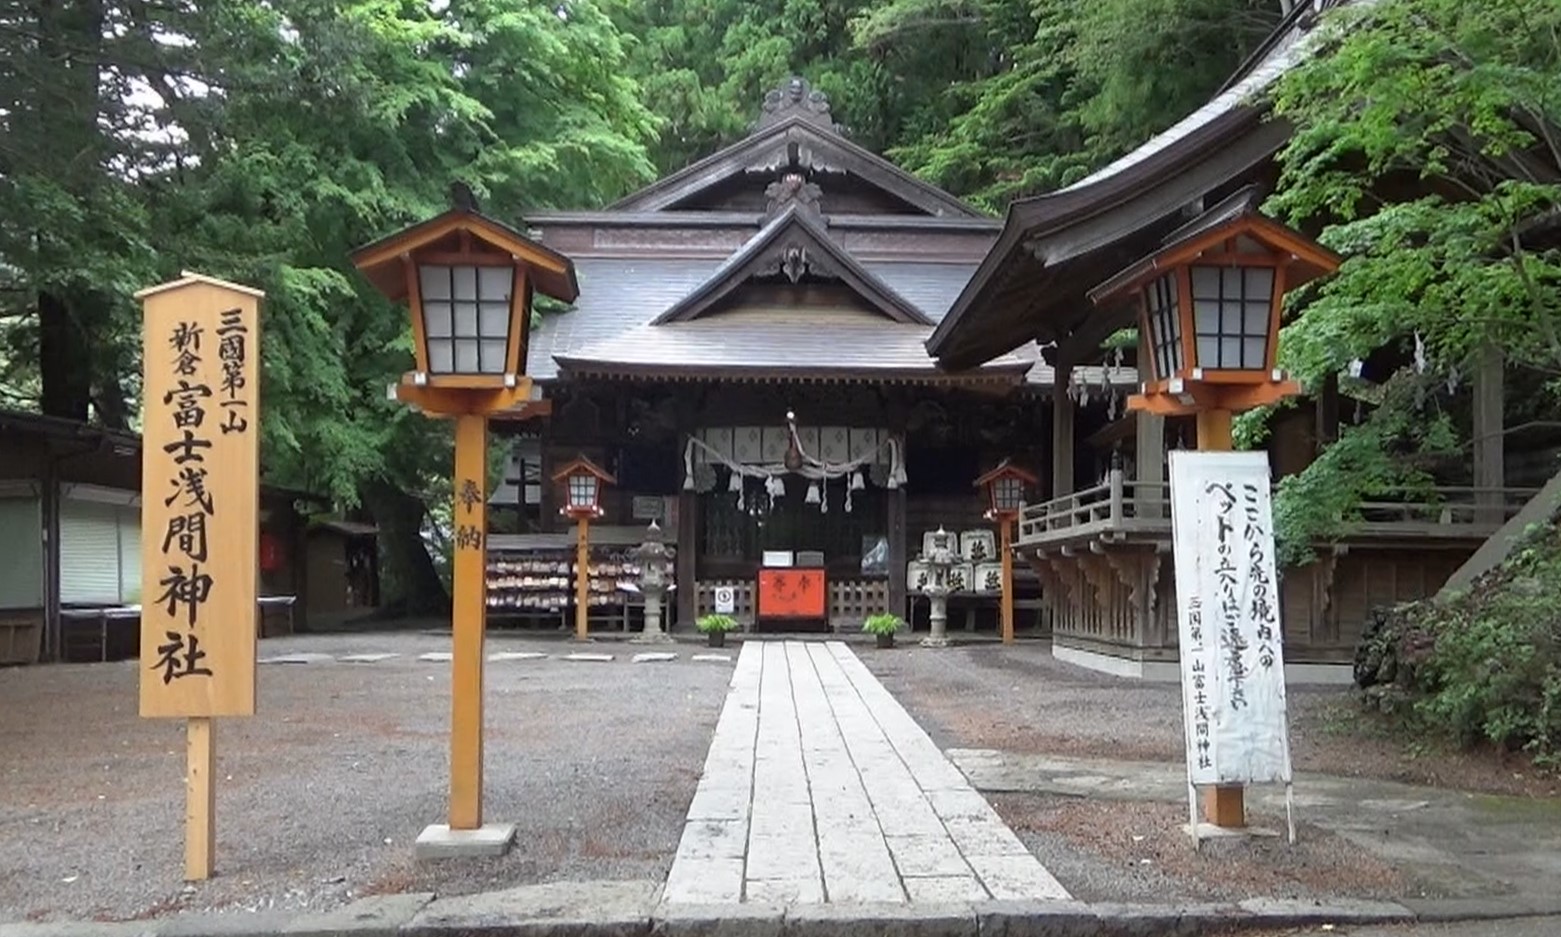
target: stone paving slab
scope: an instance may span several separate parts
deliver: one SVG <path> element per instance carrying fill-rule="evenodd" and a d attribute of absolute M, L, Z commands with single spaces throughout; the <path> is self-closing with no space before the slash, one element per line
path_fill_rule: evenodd
<path fill-rule="evenodd" d="M 907 906 L 1008 898 L 1066 900 L 1068 895 L 893 697 L 842 642 L 765 641 L 743 644 L 664 894 L 667 905 L 772 902 L 790 905 Z"/>

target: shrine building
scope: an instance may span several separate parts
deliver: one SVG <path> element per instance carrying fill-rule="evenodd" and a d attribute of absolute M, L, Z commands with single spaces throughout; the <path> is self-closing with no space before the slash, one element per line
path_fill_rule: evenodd
<path fill-rule="evenodd" d="M 925 628 L 927 607 L 910 582 L 926 535 L 940 527 L 959 535 L 965 558 L 955 572 L 964 588 L 951 602 L 951 628 L 995 628 L 998 582 L 994 529 L 974 481 L 1005 458 L 1025 467 L 1049 462 L 1049 403 L 1057 377 L 1033 343 L 1020 342 L 967 368 L 949 372 L 929 355 L 924 345 L 1000 236 L 1003 224 L 854 143 L 834 120 L 825 96 L 794 78 L 768 95 L 749 136 L 599 211 L 535 213 L 524 220 L 530 234 L 575 263 L 581 294 L 571 309 L 545 312 L 530 335 L 526 370 L 542 389 L 546 417 L 494 425 L 513 447 L 508 476 L 493 496 L 489 545 L 489 613 L 493 626 L 566 624 L 571 613 L 572 524 L 559 511 L 562 492 L 550 481 L 557 468 L 583 456 L 614 476 L 603 496 L 604 518 L 592 523 L 592 629 L 638 628 L 630 552 L 655 519 L 676 551 L 673 628 L 688 630 L 696 617 L 719 609 L 756 628 L 857 630 L 866 615 L 890 610 Z M 1137 381 L 1133 369 L 1108 362 L 1067 372 L 1076 396 L 1121 416 L 1123 396 Z M 767 607 L 757 593 L 761 568 L 822 572 L 823 587 L 812 609 Z M 1018 587 L 1021 633 L 1048 627 L 1039 578 L 1023 574 Z"/>

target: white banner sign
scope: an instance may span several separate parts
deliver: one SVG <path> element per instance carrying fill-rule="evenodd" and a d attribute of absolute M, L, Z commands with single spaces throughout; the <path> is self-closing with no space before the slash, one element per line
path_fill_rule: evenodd
<path fill-rule="evenodd" d="M 1170 452 L 1174 560 L 1189 781 L 1198 785 L 1290 782 L 1280 599 L 1274 554 L 1270 470 L 1266 452 Z"/>

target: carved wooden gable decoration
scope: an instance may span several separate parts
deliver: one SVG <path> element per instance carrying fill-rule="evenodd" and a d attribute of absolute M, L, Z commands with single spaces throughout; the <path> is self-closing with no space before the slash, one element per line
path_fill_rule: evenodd
<path fill-rule="evenodd" d="M 745 284 L 764 278 L 782 278 L 791 284 L 819 280 L 839 282 L 866 305 L 894 322 L 929 326 L 933 323 L 917 308 L 894 291 L 830 238 L 816 212 L 797 201 L 790 202 L 739 250 L 717 269 L 707 280 L 652 322 L 656 325 L 693 320 L 714 309 Z"/>
<path fill-rule="evenodd" d="M 833 120 L 826 96 L 798 77 L 767 94 L 756 129 L 748 137 L 611 205 L 610 211 L 641 212 L 694 209 L 742 210 L 765 207 L 773 214 L 777 202 L 800 201 L 824 212 L 884 211 L 923 216 L 983 218 L 983 214 L 953 196 L 917 178 L 879 156 L 849 141 Z"/>

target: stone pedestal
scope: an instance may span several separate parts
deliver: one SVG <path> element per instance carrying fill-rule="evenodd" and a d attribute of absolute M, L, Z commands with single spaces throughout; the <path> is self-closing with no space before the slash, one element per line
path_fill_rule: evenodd
<path fill-rule="evenodd" d="M 508 852 L 515 838 L 516 828 L 514 824 L 489 823 L 473 830 L 453 830 L 446 824 L 429 825 L 418 837 L 414 846 L 414 857 L 420 861 L 432 861 L 442 859 L 503 856 Z"/>
<path fill-rule="evenodd" d="M 929 616 L 930 634 L 920 642 L 925 647 L 947 647 L 949 643 L 946 635 L 947 615 L 946 596 L 932 595 L 929 602 L 930 606 Z"/>
<path fill-rule="evenodd" d="M 663 598 L 660 592 L 652 593 L 646 592 L 644 603 L 644 627 L 641 634 L 632 639 L 632 643 L 643 644 L 660 644 L 673 643 L 674 639 L 663 630 Z"/>

